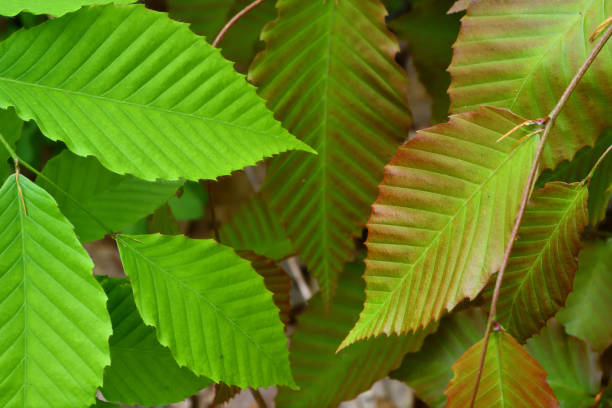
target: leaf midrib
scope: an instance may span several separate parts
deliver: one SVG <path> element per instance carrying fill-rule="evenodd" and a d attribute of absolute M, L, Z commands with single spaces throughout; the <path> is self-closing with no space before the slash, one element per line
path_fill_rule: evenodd
<path fill-rule="evenodd" d="M 276 362 L 256 341 L 235 322 L 226 315 L 218 306 L 213 303 L 205 296 L 186 285 L 172 274 L 152 261 L 130 244 L 124 239 L 119 236 L 116 238 L 129 248 L 146 262 L 176 282 L 180 286 L 193 293 L 197 297 L 202 299 L 221 316 L 247 338 L 267 359 L 271 361 L 274 366 L 278 369 L 280 369 Z M 282 373 L 282 370 L 278 371 Z"/>

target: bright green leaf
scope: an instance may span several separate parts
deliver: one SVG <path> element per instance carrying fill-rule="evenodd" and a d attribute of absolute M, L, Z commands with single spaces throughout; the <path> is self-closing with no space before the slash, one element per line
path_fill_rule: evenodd
<path fill-rule="evenodd" d="M 474 408 L 557 408 L 559 404 L 546 380 L 547 373 L 542 368 L 521 346 L 511 335 L 502 331 L 494 331 L 490 338 Z M 483 339 L 466 351 L 452 367 L 454 375 L 446 390 L 447 401 L 446 408 L 462 408 L 469 407 L 472 396 L 483 347 Z"/>
<path fill-rule="evenodd" d="M 70 12 L 75 11 L 85 5 L 114 3 L 117 4 L 124 4 L 133 3 L 137 0 L 3 0 L 0 4 L 0 15 L 9 16 L 14 16 L 22 12 L 26 12 L 34 14 L 46 14 L 58 17 Z"/>
<path fill-rule="evenodd" d="M 241 258 L 230 248 L 219 244 L 213 240 L 195 240 L 180 236 L 152 235 L 118 236 L 118 246 L 126 274 L 130 277 L 137 306 L 145 324 L 156 327 L 158 339 L 162 345 L 169 347 L 178 363 L 188 367 L 197 374 L 243 388 L 282 385 L 295 386 L 289 367 L 287 346 L 277 308 L 272 301 L 272 295 L 265 288 L 262 277 L 254 271 L 248 261 Z"/>
<path fill-rule="evenodd" d="M 364 299 L 364 283 L 361 277 L 363 270 L 363 263 L 353 263 L 347 265 L 345 273 L 341 276 L 337 293 L 328 314 L 320 294 L 311 300 L 305 313 L 299 316 L 297 329 L 291 338 L 291 364 L 297 383 L 301 390 L 296 392 L 281 387 L 276 401 L 277 407 L 304 408 L 334 407 L 343 401 L 352 399 L 367 389 L 376 381 L 386 376 L 389 371 L 397 367 L 406 353 L 416 351 L 421 348 L 424 339 L 432 330 L 424 329 L 415 334 L 372 339 L 360 342 L 336 354 L 336 349 L 346 334 L 356 321 Z"/>
<path fill-rule="evenodd" d="M 49 160 L 42 173 L 63 191 L 58 190 L 44 178 L 38 177 L 36 182 L 54 196 L 62 212 L 74 226 L 81 242 L 87 242 L 102 238 L 106 233 L 119 231 L 154 211 L 174 194 L 182 183 L 164 181 L 150 182 L 128 175 L 122 176 L 108 171 L 93 157 L 84 158 L 67 151 Z M 89 213 L 93 215 L 113 231 L 106 231 Z M 69 194 L 73 199 L 69 198 L 64 192 Z M 74 198 L 80 205 L 75 203 Z"/>
<path fill-rule="evenodd" d="M 588 190 L 579 183 L 569 184 L 558 182 L 553 182 L 540 189 L 533 192 L 519 229 L 518 238 L 514 243 L 502 284 L 497 307 L 497 319 L 518 341 L 523 341 L 539 331 L 546 323 L 563 305 L 572 288 L 575 273 L 578 267 L 577 259 L 581 248 L 581 234 L 588 222 L 587 206 Z M 489 304 L 493 289 L 493 281 L 485 294 L 486 303 Z"/>
<path fill-rule="evenodd" d="M 525 130 L 497 143 L 497 139 L 523 119 L 506 110 L 484 107 L 478 111 L 452 116 L 449 122 L 422 131 L 401 147 L 395 157 L 385 168 L 385 178 L 368 224 L 368 256 L 366 260 L 366 302 L 359 321 L 344 342 L 345 346 L 357 340 L 384 333 L 404 333 L 428 325 L 430 321 L 440 318 L 444 310 L 451 310 L 465 298 L 474 299 L 487 283 L 491 275 L 499 269 L 537 145 L 537 136 L 516 143 Z"/>
<path fill-rule="evenodd" d="M 24 407 L 76 408 L 89 406 L 93 403 L 96 390 L 102 383 L 103 367 L 110 363 L 108 340 L 111 333 L 111 322 L 105 306 L 107 296 L 92 275 L 93 263 L 78 241 L 70 224 L 62 215 L 52 197 L 46 192 L 23 176 L 10 175 L 0 190 L 0 207 L 2 211 L 0 218 L 0 254 L 0 351 L 0 406 L 7 408 Z"/>
<path fill-rule="evenodd" d="M 469 6 L 466 16 L 462 18 L 462 27 L 454 47 L 453 61 L 449 69 L 451 76 L 450 96 L 452 113 L 469 111 L 482 104 L 504 107 L 529 119 L 546 118 L 595 44 L 587 39 L 597 26 L 612 13 L 612 2 L 588 0 L 555 1 L 543 0 L 518 0 L 508 1 L 494 0 L 475 2 Z M 612 103 L 611 75 L 612 49 L 609 44 L 599 55 L 570 97 L 556 121 L 543 155 L 542 163 L 544 168 L 554 168 L 561 160 L 571 159 L 582 146 L 592 146 L 605 128 L 610 125 L 609 108 Z"/>
<path fill-rule="evenodd" d="M 169 350 L 158 343 L 155 333 L 155 329 L 145 325 L 136 308 L 131 288 L 127 280 L 101 277 L 100 281 L 108 296 L 108 308 L 113 326 L 113 334 L 110 339 L 111 365 L 105 368 L 102 393 L 107 400 L 129 405 L 158 406 L 180 401 L 210 385 L 212 381 L 204 377 L 198 377 L 188 369 L 179 367 Z"/>
<path fill-rule="evenodd" d="M 365 1 L 361 0 L 323 1 L 284 0 L 278 2 L 279 19 L 268 25 L 261 35 L 268 48 L 258 56 L 250 69 L 249 78 L 260 86 L 259 91 L 284 126 L 319 152 L 319 157 L 296 152 L 280 156 L 271 162 L 263 190 L 270 206 L 280 218 L 302 259 L 318 281 L 325 303 L 329 305 L 345 263 L 351 259 L 354 247 L 353 239 L 360 237 L 383 174 L 383 168 L 399 144 L 406 139 L 411 122 L 406 96 L 407 78 L 393 58 L 399 49 L 396 39 L 387 29 L 385 23 L 386 11 L 380 0 Z"/>
<path fill-rule="evenodd" d="M 414 390 L 415 394 L 433 408 L 443 408 L 446 403 L 445 389 L 453 375 L 451 367 L 464 352 L 480 339 L 485 331 L 486 317 L 482 310 L 474 309 L 467 311 L 461 311 L 445 317 L 440 322 L 438 330 L 427 338 L 422 349 L 415 353 L 410 353 L 406 355 L 400 367 L 389 374 L 390 377 L 404 382 Z"/>
<path fill-rule="evenodd" d="M 109 6 L 85 8 L 71 14 L 16 33 L 0 45 L 0 107 L 15 106 L 20 117 L 25 120 L 34 119 L 44 134 L 51 139 L 64 141 L 70 150 L 81 156 L 94 155 L 105 167 L 119 174 L 129 173 L 146 180 L 187 178 L 192 180 L 216 178 L 288 149 L 313 150 L 289 134 L 272 116 L 254 90 L 213 47 L 189 31 L 188 26 L 170 20 L 166 15 L 145 9 L 143 5 L 127 6 Z"/>
<path fill-rule="evenodd" d="M 591 408 L 594 404 L 596 395 L 600 388 L 602 373 L 598 365 L 598 355 L 590 350 L 587 344 L 574 337 L 565 334 L 563 327 L 552 318 L 544 330 L 539 334 L 528 340 L 525 348 L 538 362 L 548 374 L 547 380 L 560 403 L 560 408 Z"/>
<path fill-rule="evenodd" d="M 609 312 L 612 308 L 612 238 L 604 242 L 597 241 L 585 243 L 585 249 L 581 252 L 578 262 L 579 267 L 575 277 L 574 288 L 568 297 L 565 306 L 557 315 L 557 319 L 564 324 L 567 332 L 589 343 L 596 351 L 602 351 L 612 344 L 612 327 L 610 320 Z"/>

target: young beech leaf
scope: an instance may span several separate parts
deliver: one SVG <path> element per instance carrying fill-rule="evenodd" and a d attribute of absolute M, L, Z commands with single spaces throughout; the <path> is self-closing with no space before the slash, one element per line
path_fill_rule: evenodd
<path fill-rule="evenodd" d="M 0 190 L 0 231 L 0 331 L 0 407 L 16 407 L 85 408 L 93 404 L 96 390 L 102 383 L 103 368 L 110 363 L 108 339 L 112 331 L 110 319 L 106 307 L 106 295 L 92 275 L 93 263 L 75 236 L 72 226 L 60 212 L 53 198 L 45 191 L 23 176 L 13 174 L 7 178 Z"/>
<path fill-rule="evenodd" d="M 518 142 L 524 131 L 498 142 L 498 138 L 524 119 L 502 109 L 483 107 L 479 111 L 452 116 L 449 122 L 422 131 L 401 147 L 394 158 L 385 168 L 385 176 L 368 225 L 368 256 L 366 260 L 366 302 L 358 322 L 344 341 L 342 347 L 360 339 L 384 333 L 404 333 L 422 327 L 439 318 L 445 310 L 451 310 L 464 298 L 474 299 L 500 265 L 536 149 L 538 136 Z"/>
<path fill-rule="evenodd" d="M 25 120 L 34 119 L 47 137 L 65 142 L 69 149 L 80 156 L 93 155 L 106 167 L 119 174 L 130 173 L 145 180 L 186 178 L 193 180 L 216 177 L 255 163 L 264 158 L 290 149 L 313 150 L 289 134 L 272 116 L 254 90 L 215 49 L 190 31 L 186 25 L 170 20 L 166 15 L 148 10 L 143 5 L 125 6 L 108 5 L 88 8 L 16 33 L 0 44 L 0 107 L 15 106 L 20 117 Z"/>
<path fill-rule="evenodd" d="M 486 314 L 478 308 L 454 313 L 441 319 L 438 330 L 427 338 L 422 349 L 415 353 L 408 353 L 403 360 L 400 367 L 389 374 L 390 377 L 404 382 L 414 390 L 415 394 L 433 408 L 442 408 L 446 403 L 445 389 L 453 375 L 451 367 L 464 352 L 482 337 L 486 324 Z"/>
<path fill-rule="evenodd" d="M 562 326 L 551 318 L 541 333 L 528 340 L 525 348 L 538 362 L 546 371 L 548 375 L 547 380 L 560 403 L 561 408 L 590 408 L 594 406 L 596 394 L 600 391 L 602 372 L 598 365 L 598 354 L 590 350 L 588 345 L 575 337 L 565 334 Z"/>
<path fill-rule="evenodd" d="M 41 177 L 37 178 L 36 183 L 51 193 L 57 201 L 61 211 L 72 223 L 81 242 L 88 242 L 102 238 L 106 233 L 119 231 L 153 212 L 173 195 L 182 184 L 182 181 L 165 181 L 149 182 L 130 175 L 119 175 L 111 172 L 105 168 L 93 157 L 80 157 L 66 150 L 52 159 L 44 166 L 43 173 L 53 184 Z M 107 231 L 89 214 L 92 214 L 113 231 Z M 72 200 L 65 193 L 71 194 Z M 62 191 L 58 190 L 55 186 L 59 187 Z"/>
<path fill-rule="evenodd" d="M 250 69 L 249 78 L 260 86 L 259 91 L 284 126 L 319 152 L 319 157 L 296 152 L 280 156 L 271 162 L 263 192 L 270 206 L 279 216 L 302 259 L 318 281 L 324 302 L 329 305 L 345 263 L 352 258 L 355 237 L 360 237 L 386 163 L 398 145 L 407 138 L 411 119 L 405 95 L 407 80 L 394 58 L 399 49 L 397 41 L 385 26 L 386 10 L 379 0 L 364 0 L 321 1 L 286 0 L 278 2 L 279 18 L 267 26 L 261 36 L 268 48 L 258 56 Z"/>
<path fill-rule="evenodd" d="M 587 342 L 596 350 L 602 352 L 612 344 L 612 327 L 609 313 L 612 309 L 612 238 L 605 241 L 586 242 L 585 249 L 581 252 L 578 262 L 578 270 L 576 274 L 573 291 L 568 297 L 564 308 L 559 311 L 557 318 L 565 327 L 567 332 Z"/>
<path fill-rule="evenodd" d="M 505 107 L 520 115 L 535 119 L 547 116 L 554 106 L 594 45 L 588 38 L 597 26 L 608 16 L 612 15 L 612 2 L 587 0 L 554 1 L 544 0 L 493 0 L 473 2 L 469 7 L 454 47 L 454 55 L 450 67 L 451 85 L 448 91 L 451 99 L 451 113 L 457 113 L 472 110 L 483 104 Z M 610 125 L 609 107 L 612 103 L 611 73 L 612 53 L 608 44 L 594 62 L 569 99 L 556 121 L 542 159 L 543 168 L 553 168 L 563 160 L 572 158 L 581 147 L 593 145 L 603 130 Z"/>
<path fill-rule="evenodd" d="M 249 262 L 241 258 L 230 248 L 219 244 L 213 240 L 196 240 L 181 236 L 152 235 L 118 236 L 118 247 L 124 268 L 131 281 L 137 307 L 146 325 L 156 326 L 158 339 L 162 345 L 169 347 L 179 365 L 188 367 L 197 374 L 243 388 L 277 385 L 295 386 L 289 367 L 287 344 L 278 310 L 264 285 L 263 278 L 254 271 Z"/>
<path fill-rule="evenodd" d="M 578 264 L 577 260 L 581 247 L 581 234 L 588 221 L 587 207 L 588 189 L 579 183 L 569 184 L 558 182 L 553 182 L 540 189 L 533 192 L 519 229 L 518 238 L 514 243 L 502 284 L 497 307 L 497 319 L 517 340 L 523 341 L 539 331 L 554 314 L 561 308 L 572 288 L 574 277 Z M 484 296 L 486 304 L 490 304 L 494 282 L 491 282 Z"/>
<path fill-rule="evenodd" d="M 2 0 L 0 3 L 0 15 L 12 17 L 22 12 L 26 12 L 34 14 L 45 14 L 59 17 L 67 13 L 77 10 L 83 6 L 87 5 L 115 3 L 116 4 L 126 4 L 135 2 L 138 0 Z"/>
<path fill-rule="evenodd" d="M 546 380 L 547 374 L 538 363 L 521 346 L 511 335 L 502 331 L 494 331 L 491 335 L 489 342 L 477 396 L 474 408 L 557 408 L 559 404 Z M 483 339 L 466 351 L 452 367 L 454 375 L 446 390 L 447 401 L 446 408 L 462 408 L 469 407 L 472 396 L 483 347 Z"/>
<path fill-rule="evenodd" d="M 367 389 L 376 381 L 386 376 L 389 371 L 397 367 L 406 353 L 420 350 L 425 337 L 436 327 L 421 330 L 414 334 L 371 339 L 360 342 L 336 354 L 336 350 L 343 338 L 357 320 L 364 298 L 363 266 L 362 262 L 347 264 L 345 272 L 340 278 L 337 294 L 328 313 L 320 294 L 311 300 L 307 310 L 298 317 L 298 326 L 291 339 L 291 367 L 301 391 L 295 392 L 281 387 L 276 400 L 276 407 L 303 408 L 336 407 L 343 401 L 352 399 Z"/>
<path fill-rule="evenodd" d="M 137 311 L 130 285 L 126 279 L 99 277 L 99 280 L 108 296 L 108 308 L 113 326 L 113 334 L 110 339 L 111 365 L 104 369 L 104 382 L 101 392 L 107 400 L 129 405 L 158 406 L 180 401 L 213 383 L 207 378 L 197 376 L 187 368 L 179 366 L 168 349 L 158 343 L 154 328 L 145 325 Z"/>

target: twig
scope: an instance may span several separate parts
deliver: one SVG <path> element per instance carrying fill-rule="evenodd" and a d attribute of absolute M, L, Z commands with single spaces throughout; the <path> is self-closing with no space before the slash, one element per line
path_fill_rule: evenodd
<path fill-rule="evenodd" d="M 260 392 L 256 389 L 249 387 L 249 389 L 252 395 L 260 408 L 267 408 L 267 405 L 263 397 Z"/>
<path fill-rule="evenodd" d="M 217 47 L 218 45 L 232 26 L 241 18 L 248 13 L 253 9 L 265 1 L 266 0 L 255 0 L 250 4 L 236 14 L 221 30 L 215 39 L 212 44 L 213 47 Z"/>
<path fill-rule="evenodd" d="M 474 408 L 478 390 L 479 383 L 482 375 L 486 354 L 494 320 L 496 313 L 496 308 L 500 293 L 501 284 L 509 259 L 513 244 L 517 237 L 519 227 L 523 217 L 538 168 L 540 159 L 547 139 L 554 125 L 556 119 L 572 93 L 605 44 L 612 35 L 612 27 L 610 25 L 604 34 L 594 47 L 587 58 L 584 62 L 567 87 L 559 100 L 549 115 L 535 156 L 533 160 L 529 175 L 522 196 L 521 204 L 514 223 L 509 242 L 506 247 L 502 263 L 498 273 L 492 298 L 489 316 L 488 318 L 482 352 L 471 401 L 470 408 Z"/>
<path fill-rule="evenodd" d="M 608 154 L 612 151 L 612 145 L 610 145 L 599 158 L 583 181 L 582 180 L 582 184 L 588 183 L 593 176 L 595 172 L 599 166 L 603 161 Z"/>

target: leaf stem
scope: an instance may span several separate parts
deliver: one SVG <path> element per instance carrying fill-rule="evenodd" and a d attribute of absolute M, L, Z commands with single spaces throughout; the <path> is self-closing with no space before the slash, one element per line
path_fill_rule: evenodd
<path fill-rule="evenodd" d="M 588 183 L 593 176 L 595 172 L 599 166 L 610 152 L 611 150 L 612 152 L 612 145 L 610 145 L 599 158 L 590 171 L 586 177 L 582 182 L 582 184 L 584 184 Z"/>
<path fill-rule="evenodd" d="M 266 0 L 255 0 L 243 9 L 236 14 L 221 30 L 215 39 L 212 44 L 213 47 L 217 47 L 218 45 L 232 26 L 241 18 L 252 10 Z"/>
<path fill-rule="evenodd" d="M 503 259 L 496 281 L 491 302 L 490 311 L 487 323 L 482 352 L 471 401 L 470 408 L 474 408 L 480 380 L 481 380 L 488 344 L 496 314 L 496 308 L 500 293 L 501 285 L 506 267 L 508 263 L 513 244 L 517 237 L 519 228 L 523 217 L 538 170 L 540 160 L 545 144 L 557 118 L 570 96 L 605 44 L 612 35 L 612 24 L 608 28 L 592 50 L 561 96 L 559 100 L 550 113 L 540 140 L 536 154 L 533 160 L 528 179 L 524 188 L 521 202 L 508 243 L 506 247 Z"/>

